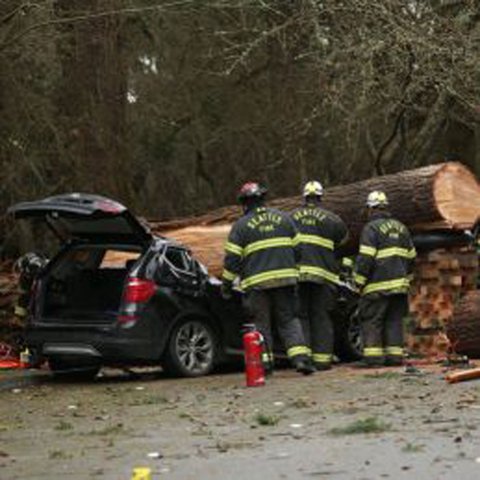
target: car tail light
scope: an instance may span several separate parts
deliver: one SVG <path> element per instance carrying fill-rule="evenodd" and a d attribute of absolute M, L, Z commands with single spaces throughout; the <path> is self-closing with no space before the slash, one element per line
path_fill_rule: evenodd
<path fill-rule="evenodd" d="M 123 301 L 127 303 L 145 303 L 154 295 L 156 288 L 154 281 L 136 278 L 130 278 L 125 288 Z"/>
<path fill-rule="evenodd" d="M 143 308 L 143 306 L 154 294 L 156 290 L 156 285 L 153 281 L 137 278 L 129 278 L 124 290 L 123 297 L 122 308 L 117 317 L 117 321 L 121 328 L 131 328 L 136 324 L 139 318 L 139 315 Z"/>

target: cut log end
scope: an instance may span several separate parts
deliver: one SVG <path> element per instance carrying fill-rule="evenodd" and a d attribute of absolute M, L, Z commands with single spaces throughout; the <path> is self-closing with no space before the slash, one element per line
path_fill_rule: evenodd
<path fill-rule="evenodd" d="M 436 173 L 433 184 L 433 193 L 438 210 L 447 227 L 462 229 L 471 227 L 480 215 L 480 186 L 474 175 L 465 167 L 459 163 L 447 163 Z"/>

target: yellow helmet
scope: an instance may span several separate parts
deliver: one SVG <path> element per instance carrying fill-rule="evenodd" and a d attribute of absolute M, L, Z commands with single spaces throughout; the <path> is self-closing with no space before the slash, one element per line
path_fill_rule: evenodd
<path fill-rule="evenodd" d="M 366 203 L 367 207 L 371 208 L 380 207 L 384 207 L 389 205 L 388 199 L 386 195 L 383 191 L 379 191 L 377 190 L 369 193 L 367 199 Z"/>
<path fill-rule="evenodd" d="M 319 196 L 319 197 L 323 195 L 323 187 L 319 181 L 310 181 L 305 184 L 305 185 L 303 189 L 303 195 L 304 197 L 311 196 Z"/>

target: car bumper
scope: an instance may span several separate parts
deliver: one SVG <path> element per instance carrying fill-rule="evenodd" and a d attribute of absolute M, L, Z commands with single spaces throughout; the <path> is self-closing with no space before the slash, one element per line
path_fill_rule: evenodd
<path fill-rule="evenodd" d="M 29 348 L 36 350 L 39 354 L 47 358 L 52 357 L 72 358 L 109 365 L 125 365 L 155 363 L 159 361 L 159 352 L 150 338 L 126 336 L 116 329 L 106 329 L 97 332 L 85 331 L 62 331 L 52 328 L 38 328 L 29 328 L 26 333 L 26 342 Z"/>

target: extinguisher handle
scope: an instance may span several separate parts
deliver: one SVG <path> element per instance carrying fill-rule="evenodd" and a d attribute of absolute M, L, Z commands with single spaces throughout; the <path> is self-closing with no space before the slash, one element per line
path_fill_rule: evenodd
<path fill-rule="evenodd" d="M 255 324 L 251 323 L 246 323 L 242 325 L 241 329 L 241 333 L 243 334 L 257 330 Z"/>

